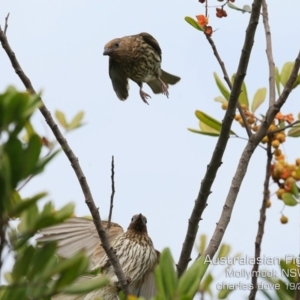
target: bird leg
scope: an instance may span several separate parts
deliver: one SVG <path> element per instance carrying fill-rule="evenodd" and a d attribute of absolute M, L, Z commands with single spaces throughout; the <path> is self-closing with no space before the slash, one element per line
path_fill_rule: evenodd
<path fill-rule="evenodd" d="M 140 95 L 142 99 L 145 103 L 149 105 L 148 101 L 147 103 L 147 98 L 151 98 L 151 96 L 146 93 L 141 89 L 143 88 L 140 88 Z"/>
<path fill-rule="evenodd" d="M 162 84 L 162 93 L 167 96 L 168 99 L 169 94 L 167 85 L 158 77 L 158 79 Z"/>

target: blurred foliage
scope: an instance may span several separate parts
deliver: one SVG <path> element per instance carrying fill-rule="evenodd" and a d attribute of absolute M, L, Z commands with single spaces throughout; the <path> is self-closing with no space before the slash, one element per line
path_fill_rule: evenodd
<path fill-rule="evenodd" d="M 42 148 L 45 147 L 44 140 L 36 132 L 30 121 L 33 114 L 41 105 L 39 95 L 31 95 L 26 92 L 19 92 L 10 86 L 0 97 L 0 223 L 1 241 L 0 254 L 1 270 L 8 251 L 13 253 L 15 262 L 11 272 L 5 274 L 6 284 L 0 285 L 0 296 L 1 300 L 22 299 L 50 299 L 53 295 L 63 292 L 78 294 L 85 293 L 108 284 L 106 280 L 100 279 L 92 280 L 88 286 L 72 285 L 75 279 L 86 273 L 89 265 L 88 257 L 81 251 L 69 259 L 61 259 L 56 256 L 56 243 L 50 242 L 40 246 L 33 245 L 30 240 L 40 229 L 60 223 L 73 215 L 74 207 L 71 203 L 57 211 L 51 202 L 46 203 L 43 208 L 39 209 L 37 202 L 45 197 L 47 193 L 40 193 L 28 198 L 23 199 L 17 189 L 24 182 L 35 175 L 42 172 L 47 164 L 53 159 L 57 151 L 42 157 Z M 79 127 L 83 114 L 79 113 L 68 126 L 70 129 Z M 18 229 L 13 228 L 9 222 L 14 219 L 20 219 Z M 26 138 L 21 138 L 25 134 Z"/>

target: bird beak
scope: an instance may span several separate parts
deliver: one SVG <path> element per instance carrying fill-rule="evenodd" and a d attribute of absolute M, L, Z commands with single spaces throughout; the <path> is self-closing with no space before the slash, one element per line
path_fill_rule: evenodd
<path fill-rule="evenodd" d="M 104 55 L 109 55 L 111 53 L 111 49 L 108 48 L 104 48 L 103 56 Z"/>

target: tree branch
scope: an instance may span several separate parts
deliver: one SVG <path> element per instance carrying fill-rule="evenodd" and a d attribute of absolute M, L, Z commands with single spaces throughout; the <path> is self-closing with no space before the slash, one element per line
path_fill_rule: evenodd
<path fill-rule="evenodd" d="M 111 167 L 111 181 L 112 191 L 110 201 L 110 207 L 108 221 L 106 229 L 106 230 L 108 234 L 111 225 L 111 221 L 112 215 L 113 205 L 115 190 L 114 173 L 114 156 L 112 156 Z"/>
<path fill-rule="evenodd" d="M 40 98 L 42 105 L 39 109 L 46 121 L 70 162 L 80 184 L 87 205 L 91 213 L 96 228 L 103 247 L 113 266 L 123 291 L 127 295 L 129 292 L 128 282 L 123 272 L 120 264 L 109 242 L 105 229 L 103 228 L 99 212 L 96 206 L 84 174 L 81 168 L 77 158 L 52 117 L 50 112 Z M 16 57 L 9 44 L 5 34 L 0 27 L 0 41 L 4 50 L 8 56 L 15 71 L 23 83 L 29 93 L 36 94 L 36 93 L 29 79 L 23 71 Z"/>
<path fill-rule="evenodd" d="M 236 76 L 232 89 L 226 112 L 224 117 L 220 134 L 209 165 L 208 165 L 206 173 L 203 180 L 192 212 L 189 220 L 188 227 L 177 267 L 178 276 L 181 276 L 184 271 L 187 267 L 198 230 L 198 224 L 201 218 L 203 212 L 207 204 L 208 197 L 211 192 L 211 188 L 218 170 L 222 163 L 222 159 L 228 140 L 230 134 L 230 130 L 235 114 L 236 108 L 242 85 L 247 69 L 254 40 L 255 33 L 259 18 L 261 5 L 262 0 L 254 0 L 252 6 L 252 10 L 248 27 L 246 31 L 246 35 Z"/>
<path fill-rule="evenodd" d="M 250 292 L 249 299 L 250 300 L 254 300 L 257 292 L 258 287 L 257 282 L 257 275 L 259 267 L 259 260 L 261 253 L 261 245 L 264 232 L 264 229 L 266 218 L 267 201 L 269 200 L 270 195 L 269 186 L 269 182 L 271 174 L 271 166 L 272 158 L 271 145 L 269 141 L 267 149 L 267 160 L 265 173 L 264 188 L 262 205 L 260 211 L 260 218 L 258 224 L 258 229 L 256 237 L 255 246 L 255 262 L 253 266 L 251 274 L 252 274 L 252 288 Z"/>
<path fill-rule="evenodd" d="M 236 171 L 231 184 L 228 194 L 226 198 L 225 204 L 218 223 L 212 238 L 206 250 L 204 256 L 209 256 L 211 260 L 216 252 L 222 240 L 224 234 L 229 223 L 235 202 L 249 163 L 252 155 L 255 149 L 258 145 L 263 137 L 267 134 L 269 127 L 277 114 L 286 101 L 292 89 L 294 83 L 297 77 L 298 72 L 300 67 L 300 51 L 297 57 L 292 71 L 283 91 L 277 101 L 267 110 L 266 116 L 261 125 L 257 133 L 250 138 L 243 152 Z"/>
<path fill-rule="evenodd" d="M 275 96 L 276 98 L 275 89 L 275 65 L 273 57 L 272 48 L 271 34 L 268 17 L 268 9 L 267 5 L 266 0 L 262 0 L 262 10 L 263 22 L 265 31 L 266 39 L 266 52 L 268 61 L 269 69 L 269 106 L 273 105 L 275 102 Z"/>

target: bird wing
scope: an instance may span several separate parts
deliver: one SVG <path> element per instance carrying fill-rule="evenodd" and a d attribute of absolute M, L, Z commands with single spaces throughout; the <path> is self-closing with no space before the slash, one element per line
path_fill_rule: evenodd
<path fill-rule="evenodd" d="M 147 33 L 144 32 L 139 34 L 141 37 L 142 35 L 143 40 L 156 50 L 157 54 L 158 52 L 159 55 L 161 59 L 161 56 L 162 52 L 160 47 L 158 43 L 154 37 Z"/>
<path fill-rule="evenodd" d="M 117 61 L 110 57 L 109 60 L 109 73 L 112 83 L 115 92 L 120 100 L 126 100 L 128 96 L 128 87 L 129 89 L 128 83 L 128 79 L 126 75 Z"/>
<path fill-rule="evenodd" d="M 94 224 L 92 220 L 84 217 L 73 217 L 61 224 L 46 228 L 40 231 L 43 236 L 37 239 L 38 242 L 57 241 L 58 243 L 58 247 L 57 254 L 62 257 L 68 258 L 74 255 L 78 250 L 85 250 L 91 262 L 90 267 L 91 269 L 96 264 L 104 253 L 103 249 L 100 242 L 99 237 Z M 111 243 L 115 238 L 123 233 L 123 230 L 121 226 L 115 223 L 112 223 L 109 231 L 109 239 Z M 103 226 L 107 226 L 107 222 L 103 221 Z"/>

